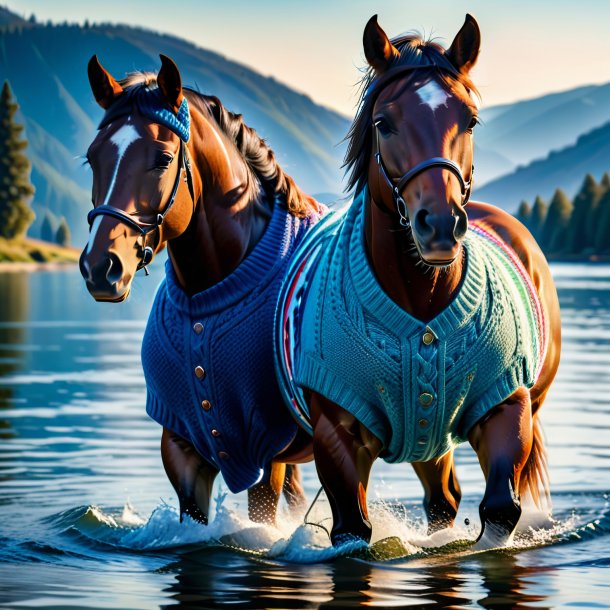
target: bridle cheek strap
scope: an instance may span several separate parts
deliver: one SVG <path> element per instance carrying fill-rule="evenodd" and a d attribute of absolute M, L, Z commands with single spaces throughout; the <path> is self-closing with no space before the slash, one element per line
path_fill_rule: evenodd
<path fill-rule="evenodd" d="M 154 253 L 153 247 L 147 245 L 148 236 L 155 231 L 161 232 L 164 221 L 175 201 L 182 178 L 183 170 L 185 174 L 184 180 L 187 184 L 193 204 L 193 213 L 195 209 L 195 196 L 190 162 L 184 141 L 181 138 L 178 159 L 178 169 L 171 193 L 163 212 L 157 214 L 155 222 L 151 223 L 143 223 L 136 220 L 124 211 L 109 205 L 102 205 L 91 210 L 87 217 L 90 229 L 94 219 L 99 216 L 110 216 L 117 219 L 124 224 L 139 233 L 143 240 L 141 247 L 142 251 L 141 259 L 136 270 L 143 269 L 148 276 L 147 266 L 152 260 Z"/>
<path fill-rule="evenodd" d="M 460 186 L 462 197 L 462 206 L 466 205 L 470 197 L 474 170 L 474 164 L 471 168 L 471 176 L 468 182 L 465 179 L 459 166 L 453 161 L 449 159 L 441 157 L 434 157 L 425 160 L 419 163 L 405 173 L 397 180 L 391 178 L 382 160 L 379 144 L 379 134 L 378 129 L 375 125 L 376 133 L 376 140 L 377 150 L 375 154 L 375 158 L 381 173 L 392 192 L 394 203 L 399 216 L 401 226 L 405 227 L 409 226 L 408 209 L 402 193 L 409 182 L 420 174 L 429 169 L 437 167 L 450 171 L 457 179 Z"/>

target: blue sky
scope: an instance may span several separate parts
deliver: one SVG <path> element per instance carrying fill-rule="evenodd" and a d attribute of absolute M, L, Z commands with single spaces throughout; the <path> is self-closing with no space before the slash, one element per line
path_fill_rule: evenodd
<path fill-rule="evenodd" d="M 462 23 L 466 12 L 474 13 L 482 29 L 483 45 L 480 61 L 473 74 L 486 105 L 512 101 L 585 84 L 610 81 L 610 0 L 529 0 L 498 1 L 426 0 L 418 3 L 392 0 L 382 2 L 314 0 L 304 2 L 271 0 L 173 0 L 105 0 L 101 2 L 68 0 L 2 0 L 10 9 L 27 16 L 34 12 L 39 20 L 120 22 L 143 26 L 178 35 L 277 78 L 322 103 L 352 116 L 355 99 L 353 84 L 359 79 L 358 67 L 363 63 L 361 40 L 363 27 L 372 14 L 378 13 L 380 23 L 390 36 L 412 29 L 418 29 L 433 34 L 448 46 Z"/>

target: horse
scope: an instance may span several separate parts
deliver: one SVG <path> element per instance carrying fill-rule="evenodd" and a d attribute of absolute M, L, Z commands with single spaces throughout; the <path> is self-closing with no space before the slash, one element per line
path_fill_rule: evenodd
<path fill-rule="evenodd" d="M 298 433 L 296 424 L 284 408 L 273 374 L 272 324 L 278 283 L 291 252 L 325 209 L 302 191 L 276 161 L 274 153 L 241 116 L 228 111 L 219 100 L 183 86 L 180 71 L 172 60 L 162 54 L 159 73 L 133 73 L 118 82 L 93 55 L 88 65 L 88 77 L 94 97 L 105 113 L 86 155 L 93 174 L 92 196 L 93 208 L 89 213 L 90 236 L 78 263 L 88 290 L 96 301 L 119 303 L 128 297 L 136 271 L 149 267 L 158 252 L 167 246 L 166 276 L 157 292 L 143 339 L 142 358 L 147 388 L 147 413 L 163 426 L 160 450 L 165 471 L 179 498 L 181 522 L 185 514 L 207 525 L 213 481 L 220 471 L 232 493 L 248 489 L 248 513 L 252 520 L 273 524 L 282 490 L 291 507 L 303 505 L 304 497 L 295 462 L 312 459 L 311 441 Z"/>
<path fill-rule="evenodd" d="M 538 415 L 558 367 L 560 352 L 560 321 L 558 301 L 549 266 L 530 232 L 510 214 L 487 203 L 470 201 L 473 178 L 473 132 L 478 120 L 478 93 L 469 75 L 479 56 L 481 36 L 477 21 L 469 14 L 448 49 L 411 33 L 390 40 L 373 15 L 362 35 L 367 66 L 358 111 L 349 132 L 345 163 L 354 200 L 340 223 L 330 223 L 315 241 L 314 255 L 302 257 L 301 268 L 309 270 L 296 291 L 292 283 L 287 297 L 280 322 L 280 337 L 295 332 L 284 368 L 298 413 L 311 427 L 316 469 L 331 506 L 334 525 L 330 534 L 333 545 L 369 543 L 373 530 L 368 516 L 367 491 L 371 467 L 378 456 L 389 462 L 410 462 L 424 489 L 424 506 L 430 534 L 454 524 L 462 494 L 454 466 L 454 446 L 467 440 L 476 452 L 487 484 L 480 508 L 481 530 L 475 545 L 480 549 L 502 546 L 511 541 L 522 511 L 522 500 L 528 492 L 540 507 L 550 500 L 546 456 Z M 288 329 L 286 320 L 299 329 Z"/>

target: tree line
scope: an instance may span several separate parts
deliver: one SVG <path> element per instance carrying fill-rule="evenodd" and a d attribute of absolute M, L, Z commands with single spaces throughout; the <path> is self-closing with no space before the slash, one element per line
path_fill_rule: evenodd
<path fill-rule="evenodd" d="M 9 84 L 6 80 L 0 94 L 0 237 L 7 239 L 18 239 L 24 237 L 29 227 L 35 219 L 35 214 L 29 205 L 35 190 L 30 180 L 31 163 L 25 151 L 28 145 L 23 135 L 24 128 L 15 118 L 19 108 Z M 70 231 L 65 218 L 57 218 L 48 210 L 42 224 L 41 239 L 67 247 L 70 242 Z"/>
<path fill-rule="evenodd" d="M 590 173 L 586 175 L 579 191 L 572 200 L 560 189 L 556 190 L 551 200 L 548 204 L 538 195 L 532 206 L 524 200 L 520 205 L 516 217 L 528 228 L 547 255 L 554 257 L 562 257 L 604 255 L 610 254 L 610 175 L 606 172 L 598 183 Z"/>

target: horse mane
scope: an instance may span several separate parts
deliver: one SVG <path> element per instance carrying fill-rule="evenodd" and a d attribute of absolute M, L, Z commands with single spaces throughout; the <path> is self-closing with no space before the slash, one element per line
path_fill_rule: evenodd
<path fill-rule="evenodd" d="M 368 94 L 374 87 L 377 76 L 373 68 L 368 65 L 360 82 L 360 98 L 358 102 L 356 115 L 345 139 L 348 144 L 343 166 L 349 175 L 346 191 L 354 190 L 358 192 L 366 185 L 368 165 L 372 149 L 372 127 L 371 117 L 376 96 Z M 460 83 L 470 92 L 480 98 L 479 92 L 468 76 L 458 71 L 452 63 L 441 45 L 431 40 L 424 40 L 419 32 L 411 32 L 392 39 L 392 43 L 400 53 L 387 70 L 407 66 L 425 66 L 431 68 L 423 73 L 435 73 L 448 86 L 453 89 L 456 83 Z"/>
<path fill-rule="evenodd" d="M 205 95 L 191 88 L 184 87 L 183 91 L 190 104 L 206 114 L 212 116 L 220 129 L 235 146 L 269 198 L 273 200 L 277 194 L 281 196 L 290 214 L 296 217 L 304 218 L 319 210 L 317 202 L 298 187 L 293 178 L 284 171 L 277 161 L 274 152 L 255 130 L 246 125 L 241 114 L 237 114 L 227 110 L 217 97 Z M 153 88 L 157 86 L 156 74 L 147 72 L 133 72 L 120 81 L 121 86 L 127 90 L 142 87 Z"/>

